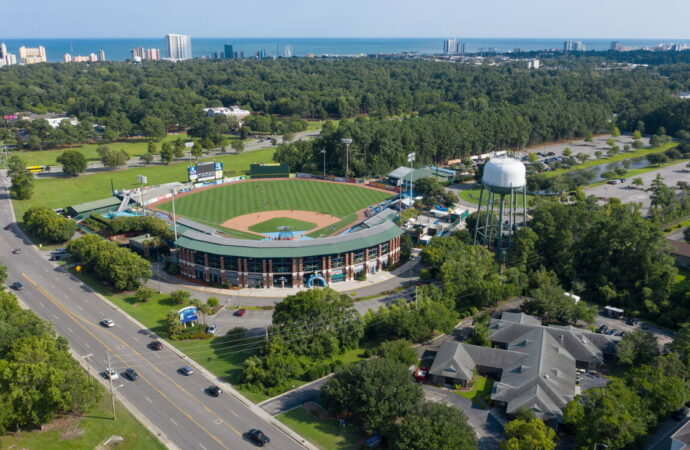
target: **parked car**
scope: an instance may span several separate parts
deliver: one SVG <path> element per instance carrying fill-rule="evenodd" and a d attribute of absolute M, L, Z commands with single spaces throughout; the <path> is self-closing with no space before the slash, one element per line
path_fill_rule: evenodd
<path fill-rule="evenodd" d="M 686 407 L 683 407 L 673 413 L 672 417 L 676 420 L 680 421 L 686 418 L 690 409 Z"/>
<path fill-rule="evenodd" d="M 184 366 L 179 369 L 179 371 L 180 373 L 186 376 L 189 376 L 193 374 L 194 373 L 194 369 L 190 366 Z"/>
<path fill-rule="evenodd" d="M 106 378 L 111 380 L 115 380 L 119 378 L 119 376 L 116 370 L 111 368 L 107 368 L 105 372 Z"/>
<path fill-rule="evenodd" d="M 222 393 L 222 391 L 220 387 L 215 385 L 208 387 L 207 390 L 208 394 L 214 397 L 219 397 Z"/>
<path fill-rule="evenodd" d="M 12 253 L 15 254 L 21 254 L 21 249 L 19 248 L 17 248 L 13 250 Z"/>
<path fill-rule="evenodd" d="M 629 318 L 626 320 L 626 324 L 629 325 L 634 326 L 638 324 L 639 322 L 639 320 L 635 318 Z"/>
<path fill-rule="evenodd" d="M 601 325 L 596 331 L 596 333 L 600 333 L 601 334 L 605 333 L 608 329 L 609 328 L 605 325 Z"/>
<path fill-rule="evenodd" d="M 110 328 L 114 326 L 115 324 L 113 320 L 111 319 L 106 318 L 102 320 L 101 320 L 100 324 L 105 327 Z"/>
<path fill-rule="evenodd" d="M 235 317 L 236 316 L 238 316 L 240 317 L 245 315 L 246 311 L 245 309 L 239 309 L 234 312 Z"/>
<path fill-rule="evenodd" d="M 257 429 L 251 429 L 248 433 L 249 439 L 259 446 L 262 447 L 268 444 L 270 440 L 261 430 Z"/>
<path fill-rule="evenodd" d="M 425 368 L 420 366 L 414 371 L 413 375 L 416 380 L 420 382 L 424 382 L 427 379 L 428 375 L 428 368 Z"/>
<path fill-rule="evenodd" d="M 55 250 L 54 250 L 49 253 L 52 255 L 60 255 L 66 253 L 66 248 L 60 248 Z"/>
<path fill-rule="evenodd" d="M 139 377 L 137 372 L 133 369 L 129 368 L 127 369 L 126 369 L 124 373 L 126 377 L 130 379 L 132 381 L 136 381 L 138 378 Z"/>
<path fill-rule="evenodd" d="M 615 335 L 618 331 L 617 329 L 610 329 L 606 334 L 611 336 Z"/>
<path fill-rule="evenodd" d="M 11 224 L 9 224 L 5 226 L 4 229 L 5 230 L 11 230 Z"/>
<path fill-rule="evenodd" d="M 157 341 L 153 341 L 149 344 L 149 348 L 156 351 L 162 350 L 163 346 L 161 342 L 156 340 Z"/>
<path fill-rule="evenodd" d="M 217 331 L 217 325 L 215 324 L 211 324 L 207 329 L 206 331 L 208 334 L 215 335 Z"/>
<path fill-rule="evenodd" d="M 19 291 L 23 289 L 23 286 L 21 282 L 17 281 L 13 282 L 10 287 L 15 290 Z"/>

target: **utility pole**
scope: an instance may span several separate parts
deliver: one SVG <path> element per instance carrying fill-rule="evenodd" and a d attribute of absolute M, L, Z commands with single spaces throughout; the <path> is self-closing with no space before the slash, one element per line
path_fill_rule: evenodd
<path fill-rule="evenodd" d="M 346 147 L 346 178 L 349 178 L 349 147 L 352 142 L 352 139 L 348 138 L 344 138 L 340 140 L 344 143 Z"/>
<path fill-rule="evenodd" d="M 144 216 L 146 215 L 144 201 L 144 186 L 147 182 L 148 181 L 147 177 L 142 175 L 138 175 L 137 178 L 138 180 L 141 184 L 141 196 L 140 194 L 142 212 Z"/>
<path fill-rule="evenodd" d="M 326 176 L 326 153 L 327 153 L 325 149 L 322 149 L 320 153 L 323 155 L 323 173 L 324 179 Z"/>
<path fill-rule="evenodd" d="M 108 376 L 111 394 L 111 401 L 113 420 L 116 420 L 115 401 L 114 396 L 114 392 L 111 373 L 112 373 L 111 361 L 110 357 L 110 353 L 108 350 L 107 354 L 108 374 Z"/>

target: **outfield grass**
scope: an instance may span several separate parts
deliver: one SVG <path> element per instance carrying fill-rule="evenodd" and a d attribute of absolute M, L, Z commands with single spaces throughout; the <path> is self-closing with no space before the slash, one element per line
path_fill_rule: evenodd
<path fill-rule="evenodd" d="M 366 436 L 360 429 L 350 424 L 345 428 L 340 427 L 336 421 L 330 418 L 316 417 L 304 407 L 301 406 L 288 412 L 276 416 L 276 418 L 321 449 L 328 450 L 358 449 Z"/>
<path fill-rule="evenodd" d="M 85 175 L 74 178 L 52 177 L 42 177 L 36 179 L 34 193 L 30 200 L 13 202 L 16 215 L 20 221 L 24 211 L 32 206 L 43 206 L 51 208 L 65 207 L 74 204 L 106 198 L 112 195 L 111 190 L 111 182 L 116 189 L 131 188 L 138 187 L 137 175 L 147 175 L 149 185 L 166 183 L 176 181 L 187 182 L 187 161 L 166 165 L 156 164 L 144 167 Z M 247 174 L 251 163 L 271 162 L 273 159 L 274 147 L 245 153 L 225 155 L 213 158 L 217 161 L 223 161 L 225 171 L 233 171 L 238 175 Z"/>
<path fill-rule="evenodd" d="M 23 432 L 17 435 L 6 435 L 0 437 L 0 448 L 72 450 L 90 450 L 96 448 L 111 436 L 115 435 L 122 436 L 125 440 L 116 448 L 124 450 L 135 450 L 166 449 L 121 403 L 116 402 L 116 408 L 117 420 L 113 422 L 109 395 L 103 394 L 95 406 L 88 410 L 80 417 L 73 419 L 69 416 L 60 418 L 53 423 L 47 424 L 47 431 L 39 431 Z"/>
<path fill-rule="evenodd" d="M 307 231 L 316 227 L 316 224 L 309 222 L 286 217 L 281 217 L 268 220 L 249 227 L 249 230 L 258 233 L 280 232 L 282 227 L 288 227 L 289 230 L 296 231 Z"/>
<path fill-rule="evenodd" d="M 249 182 L 224 185 L 179 198 L 175 202 L 176 214 L 213 226 L 218 226 L 230 218 L 256 212 L 275 210 L 303 210 L 320 212 L 343 218 L 363 208 L 386 200 L 391 194 L 353 185 L 294 179 L 290 180 L 266 180 L 262 182 Z M 159 209 L 172 212 L 172 202 L 160 204 Z"/>
<path fill-rule="evenodd" d="M 78 146 L 47 150 L 38 150 L 16 151 L 10 152 L 10 156 L 17 155 L 26 161 L 27 165 L 58 165 L 56 158 L 66 150 L 71 149 L 80 151 L 86 158 L 90 162 L 99 162 L 100 158 L 97 152 L 97 148 L 104 145 L 114 149 L 120 149 L 124 150 L 132 157 L 136 157 L 142 155 L 147 152 L 148 146 L 148 142 L 154 142 L 159 150 L 163 142 L 175 141 L 178 137 L 186 140 L 190 139 L 186 133 L 180 134 L 171 134 L 160 140 L 156 140 L 141 138 L 124 140 L 120 142 L 89 144 Z"/>

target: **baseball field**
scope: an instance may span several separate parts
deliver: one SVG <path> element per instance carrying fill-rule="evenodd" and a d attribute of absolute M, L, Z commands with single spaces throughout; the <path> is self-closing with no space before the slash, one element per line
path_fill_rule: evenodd
<path fill-rule="evenodd" d="M 209 188 L 178 197 L 175 201 L 176 215 L 221 229 L 229 235 L 237 238 L 260 239 L 267 233 L 278 232 L 286 228 L 313 237 L 326 236 L 358 220 L 357 212 L 390 198 L 391 194 L 369 188 L 346 184 L 297 179 L 289 180 L 271 180 L 249 181 Z M 168 201 L 155 206 L 163 211 L 172 212 L 172 202 Z"/>

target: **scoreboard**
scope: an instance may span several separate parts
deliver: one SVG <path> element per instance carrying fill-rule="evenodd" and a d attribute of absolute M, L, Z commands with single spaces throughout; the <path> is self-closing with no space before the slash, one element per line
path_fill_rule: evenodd
<path fill-rule="evenodd" d="M 190 182 L 202 182 L 221 179 L 223 178 L 223 162 L 218 162 L 211 161 L 207 162 L 202 162 L 188 168 L 188 178 Z"/>

